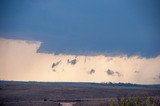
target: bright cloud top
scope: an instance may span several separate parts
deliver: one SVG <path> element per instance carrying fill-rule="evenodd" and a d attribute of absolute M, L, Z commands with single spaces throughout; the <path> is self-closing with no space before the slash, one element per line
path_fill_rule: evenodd
<path fill-rule="evenodd" d="M 125 55 L 116 55 L 118 56 L 104 55 L 89 56 L 81 55 L 69 55 L 59 54 L 59 55 L 43 53 L 38 53 L 37 51 L 41 45 L 41 42 L 37 41 L 29 41 L 21 40 L 5 39 L 1 38 L 0 41 L 0 80 L 9 80 L 32 81 L 62 81 L 67 82 L 65 81 L 74 82 L 128 82 L 132 83 L 151 84 L 160 84 L 160 56 L 153 58 L 147 58 L 138 56 L 134 56 L 128 57 Z"/>

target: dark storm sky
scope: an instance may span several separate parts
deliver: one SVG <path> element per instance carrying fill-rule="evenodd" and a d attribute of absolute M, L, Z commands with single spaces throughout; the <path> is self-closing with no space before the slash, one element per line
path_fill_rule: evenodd
<path fill-rule="evenodd" d="M 0 0 L 0 37 L 5 38 L 24 39 L 31 40 L 35 40 L 42 41 L 43 43 L 40 49 L 41 52 L 49 52 L 71 54 L 86 54 L 98 53 L 121 54 L 134 55 L 136 54 L 148 57 L 152 56 L 156 56 L 160 54 L 160 0 Z"/>

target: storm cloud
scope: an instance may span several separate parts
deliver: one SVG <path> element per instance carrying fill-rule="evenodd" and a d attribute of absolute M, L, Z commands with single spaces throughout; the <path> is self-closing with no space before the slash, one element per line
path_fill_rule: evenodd
<path fill-rule="evenodd" d="M 95 72 L 94 68 L 93 70 L 92 68 L 89 72 L 89 74 L 94 74 Z"/>
<path fill-rule="evenodd" d="M 118 77 L 124 76 L 122 74 L 117 71 L 114 73 L 117 74 Z"/>
<path fill-rule="evenodd" d="M 70 60 L 68 58 L 67 63 L 71 63 L 69 64 L 74 65 L 78 62 L 77 61 L 76 59 Z"/>
<path fill-rule="evenodd" d="M 109 75 L 114 75 L 114 71 L 113 71 L 109 69 L 105 72 Z"/>
<path fill-rule="evenodd" d="M 112 69 L 109 69 L 105 72 L 109 75 L 121 77 L 122 75 L 120 72 L 111 70 Z"/>
<path fill-rule="evenodd" d="M 135 71 L 135 73 L 139 73 L 139 71 Z"/>
<path fill-rule="evenodd" d="M 52 64 L 52 68 L 56 67 L 61 61 L 61 60 L 57 62 Z"/>

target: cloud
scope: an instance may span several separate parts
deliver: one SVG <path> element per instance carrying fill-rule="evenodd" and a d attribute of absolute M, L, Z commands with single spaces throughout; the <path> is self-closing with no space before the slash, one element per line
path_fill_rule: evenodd
<path fill-rule="evenodd" d="M 152 78 L 155 80 L 160 81 L 160 73 L 154 77 Z"/>
<path fill-rule="evenodd" d="M 56 72 L 55 68 L 54 70 L 53 68 L 53 72 Z"/>
<path fill-rule="evenodd" d="M 69 64 L 74 65 L 78 62 L 77 61 L 76 59 L 70 60 L 68 58 L 67 63 L 71 63 Z"/>
<path fill-rule="evenodd" d="M 60 65 L 58 64 L 62 61 L 61 60 L 57 62 L 52 64 L 52 68 L 56 67 L 58 65 Z"/>
<path fill-rule="evenodd" d="M 109 75 L 114 75 L 114 71 L 113 71 L 109 69 L 105 72 Z"/>
<path fill-rule="evenodd" d="M 160 77 L 159 73 L 160 65 L 159 67 L 160 60 L 160 56 L 149 58 L 147 58 L 136 55 L 128 57 L 127 55 L 105 55 L 101 54 L 97 55 L 72 55 L 58 54 L 58 55 L 39 52 L 38 51 L 42 43 L 38 41 L 32 41 L 20 40 L 8 39 L 0 38 L 0 80 L 10 80 L 33 81 L 68 81 L 73 82 L 71 81 L 80 82 L 128 82 L 132 83 L 153 84 L 160 84 Z M 89 77 L 87 73 L 95 75 Z M 155 81 L 154 76 L 156 79 Z"/>
<path fill-rule="evenodd" d="M 109 75 L 121 77 L 123 75 L 117 71 L 114 71 L 109 69 L 105 72 Z"/>
<path fill-rule="evenodd" d="M 139 71 L 135 71 L 135 73 L 139 73 Z"/>
<path fill-rule="evenodd" d="M 93 70 L 92 68 L 89 72 L 89 74 L 94 74 L 95 72 L 94 68 Z"/>
<path fill-rule="evenodd" d="M 118 77 L 124 76 L 122 74 L 117 71 L 114 73 L 117 74 Z"/>

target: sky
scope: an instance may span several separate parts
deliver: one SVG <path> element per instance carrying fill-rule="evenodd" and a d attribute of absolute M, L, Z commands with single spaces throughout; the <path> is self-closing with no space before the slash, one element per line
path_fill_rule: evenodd
<path fill-rule="evenodd" d="M 160 0 L 66 0 L 11 0 L 1 0 L 0 3 L 0 67 L 0 80 L 20 80 L 49 81 L 92 82 L 109 82 L 107 81 L 116 82 L 120 81 L 122 82 L 141 83 L 145 84 L 160 83 L 160 73 L 159 69 L 160 59 L 160 9 Z M 85 76 L 82 78 L 78 75 Z"/>

